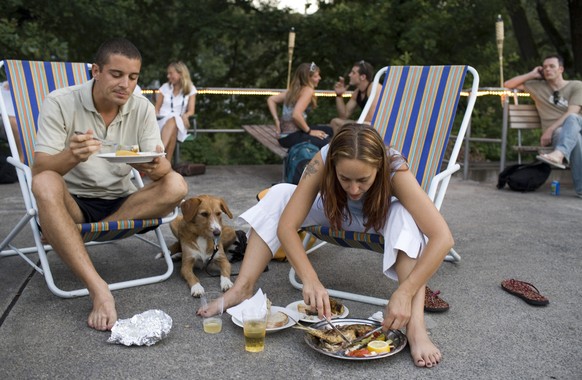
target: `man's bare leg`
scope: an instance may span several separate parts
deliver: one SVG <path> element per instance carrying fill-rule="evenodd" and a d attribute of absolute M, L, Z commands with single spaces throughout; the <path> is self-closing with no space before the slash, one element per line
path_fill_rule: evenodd
<path fill-rule="evenodd" d="M 424 306 L 425 286 L 423 285 L 415 295 L 412 300 L 411 311 L 411 316 L 406 328 L 406 333 L 410 347 L 411 355 L 415 365 L 421 367 L 432 367 L 437 365 L 440 361 L 442 357 L 440 350 L 435 346 L 429 337 L 426 328 L 424 317 Z M 399 252 L 395 268 L 400 282 L 403 282 L 411 272 L 416 264 L 416 260 L 412 259 L 402 252 Z"/>
<path fill-rule="evenodd" d="M 44 235 L 63 261 L 82 282 L 87 288 L 93 304 L 93 308 L 88 318 L 88 326 L 98 330 L 110 330 L 117 319 L 117 314 L 114 299 L 106 283 L 98 274 L 90 258 L 75 223 L 82 221 L 82 213 L 68 191 L 62 177 L 57 172 L 45 171 L 33 177 L 32 189 L 36 199 L 39 212 L 39 219 Z"/>
<path fill-rule="evenodd" d="M 234 306 L 253 296 L 254 288 L 257 281 L 272 258 L 270 249 L 254 230 L 251 230 L 243 261 L 239 273 L 232 288 L 227 291 L 224 295 L 224 309 Z M 196 314 L 206 317 L 214 315 L 218 312 L 215 302 L 204 311 L 199 309 Z"/>
<path fill-rule="evenodd" d="M 104 219 L 106 220 L 139 219 L 156 218 L 161 217 L 169 214 L 184 198 L 188 192 L 188 186 L 183 177 L 175 172 L 171 171 L 159 180 L 148 184 L 131 195 L 116 212 Z"/>

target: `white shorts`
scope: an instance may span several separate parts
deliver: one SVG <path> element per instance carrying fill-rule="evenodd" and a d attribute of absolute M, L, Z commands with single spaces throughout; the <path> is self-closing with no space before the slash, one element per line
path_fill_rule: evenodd
<path fill-rule="evenodd" d="M 396 281 L 397 277 L 394 267 L 398 251 L 402 251 L 414 259 L 418 258 L 426 244 L 426 239 L 409 213 L 396 198 L 392 198 L 388 219 L 382 232 L 369 230 L 371 232 L 383 235 L 385 239 L 383 266 L 384 275 Z M 253 229 L 269 247 L 273 254 L 280 248 L 281 244 L 277 236 L 278 221 L 296 186 L 291 184 L 279 184 L 272 187 L 259 203 L 246 211 L 239 217 L 249 224 Z M 321 199 L 318 195 L 302 226 L 320 225 L 329 227 L 330 225 L 321 207 Z M 360 215 L 352 215 L 353 219 L 351 224 L 343 226 L 345 230 L 364 232 L 363 219 Z"/>

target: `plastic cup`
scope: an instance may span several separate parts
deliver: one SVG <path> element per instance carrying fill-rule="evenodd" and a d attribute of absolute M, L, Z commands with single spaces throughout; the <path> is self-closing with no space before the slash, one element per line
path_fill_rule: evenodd
<path fill-rule="evenodd" d="M 212 334 L 216 334 L 221 332 L 222 326 L 222 317 L 224 305 L 223 293 L 219 292 L 206 292 L 200 297 L 201 301 L 201 307 L 203 310 L 208 308 L 210 305 L 214 304 L 218 307 L 218 311 L 215 315 L 208 317 L 203 317 L 203 328 L 206 333 Z"/>
<path fill-rule="evenodd" d="M 267 320 L 267 310 L 243 310 L 242 314 L 243 320 L 243 326 L 245 342 L 245 350 L 249 352 L 259 352 L 264 351 Z"/>

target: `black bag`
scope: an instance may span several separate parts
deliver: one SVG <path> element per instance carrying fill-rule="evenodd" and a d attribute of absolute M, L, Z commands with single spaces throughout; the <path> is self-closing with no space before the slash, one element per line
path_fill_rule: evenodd
<path fill-rule="evenodd" d="M 297 185 L 303 173 L 305 167 L 320 149 L 309 142 L 303 142 L 292 146 L 289 150 L 286 158 L 285 159 L 285 175 L 284 173 L 285 182 L 295 184 Z"/>
<path fill-rule="evenodd" d="M 7 162 L 6 157 L 4 146 L 4 142 L 0 141 L 0 184 L 5 184 L 17 182 L 18 180 L 15 167 Z M 0 127 L 1 129 L 1 124 Z"/>
<path fill-rule="evenodd" d="M 536 162 L 528 164 L 518 164 L 507 167 L 499 174 L 497 188 L 500 189 L 504 188 L 507 183 L 509 188 L 514 191 L 527 192 L 534 191 L 544 184 L 548 178 L 552 170 L 549 164 L 542 162 Z"/>

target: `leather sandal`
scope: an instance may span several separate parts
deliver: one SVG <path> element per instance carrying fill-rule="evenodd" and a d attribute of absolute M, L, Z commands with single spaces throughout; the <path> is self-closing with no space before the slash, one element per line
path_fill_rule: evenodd
<path fill-rule="evenodd" d="M 449 304 L 445 301 L 439 297 L 440 291 L 433 292 L 428 286 L 425 286 L 425 303 L 424 308 L 425 312 L 431 312 L 435 313 L 444 312 L 449 309 Z"/>
<path fill-rule="evenodd" d="M 534 306 L 545 306 L 549 304 L 549 300 L 545 296 L 541 295 L 539 291 L 533 284 L 523 281 L 512 279 L 508 279 L 501 282 L 502 289 L 522 299 L 527 303 Z"/>

